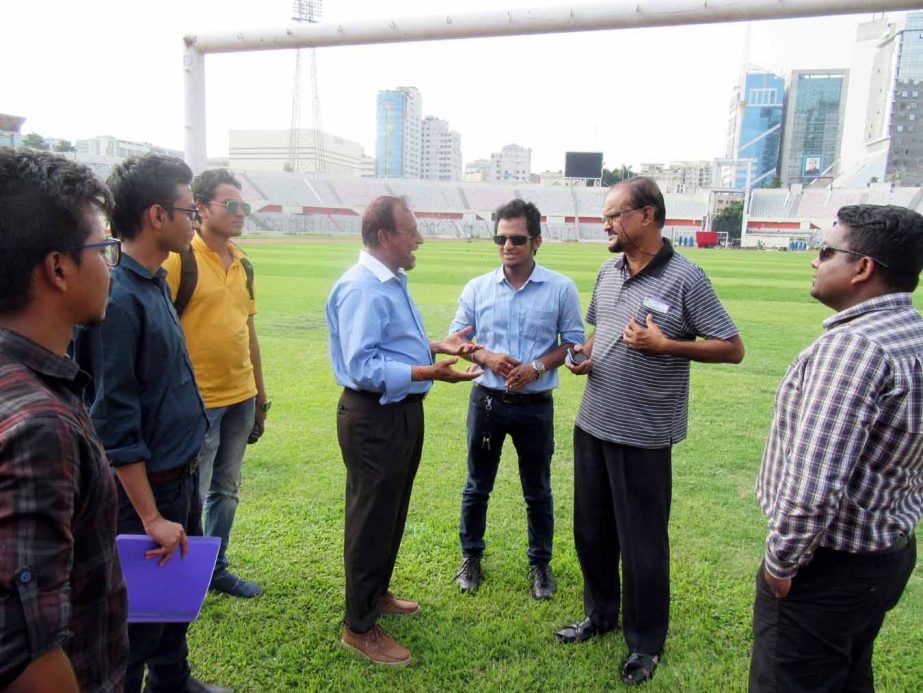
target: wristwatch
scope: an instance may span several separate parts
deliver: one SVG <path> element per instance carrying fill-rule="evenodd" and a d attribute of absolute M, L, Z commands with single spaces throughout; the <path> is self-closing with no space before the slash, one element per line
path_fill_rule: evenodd
<path fill-rule="evenodd" d="M 272 403 L 269 399 L 262 403 L 257 402 L 256 405 L 257 409 L 261 410 L 262 412 L 267 413 L 270 408 Z"/>
<path fill-rule="evenodd" d="M 537 373 L 537 377 L 540 378 L 545 374 L 546 370 L 544 363 L 541 360 L 537 359 L 532 361 L 531 365 Z"/>

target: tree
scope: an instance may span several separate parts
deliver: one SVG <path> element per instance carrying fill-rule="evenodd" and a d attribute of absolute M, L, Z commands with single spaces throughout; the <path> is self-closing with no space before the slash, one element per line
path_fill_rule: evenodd
<path fill-rule="evenodd" d="M 24 136 L 22 140 L 23 146 L 34 149 L 47 151 L 49 150 L 49 146 L 45 139 L 37 133 L 33 132 Z"/>
<path fill-rule="evenodd" d="M 635 176 L 635 173 L 631 170 L 631 166 L 623 164 L 620 168 L 611 170 L 604 168 L 603 171 L 602 181 L 604 185 L 611 186 Z"/>
<path fill-rule="evenodd" d="M 729 204 L 725 207 L 715 216 L 713 224 L 713 230 L 715 231 L 728 233 L 728 240 L 739 240 L 741 236 L 741 232 L 743 211 L 743 201 L 737 201 Z"/>
<path fill-rule="evenodd" d="M 74 152 L 77 150 L 70 141 L 61 139 L 63 140 L 57 140 L 54 145 L 54 151 L 63 153 Z"/>
<path fill-rule="evenodd" d="M 766 186 L 766 188 L 774 189 L 778 189 L 782 187 L 782 182 L 780 176 L 776 175 L 771 180 Z"/>

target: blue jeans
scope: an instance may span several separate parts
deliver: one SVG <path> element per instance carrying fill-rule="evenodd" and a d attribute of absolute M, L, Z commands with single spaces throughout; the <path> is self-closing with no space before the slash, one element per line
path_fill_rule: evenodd
<path fill-rule="evenodd" d="M 465 556 L 481 556 L 485 547 L 484 537 L 489 496 L 493 488 L 506 435 L 511 437 L 518 455 L 520 479 L 527 510 L 528 530 L 528 558 L 531 565 L 544 565 L 551 561 L 554 523 L 550 468 L 554 449 L 553 400 L 534 403 L 507 403 L 475 384 L 471 392 L 467 424 L 468 440 L 468 477 L 462 494 L 460 532 L 461 549 Z"/>
<path fill-rule="evenodd" d="M 205 436 L 199 457 L 199 490 L 204 506 L 204 535 L 220 537 L 221 543 L 214 573 L 225 571 L 229 565 L 226 554 L 230 534 L 239 501 L 239 490 L 241 482 L 241 470 L 248 438 L 253 426 L 255 414 L 255 397 L 230 406 L 211 408 L 206 411 L 210 426 Z"/>

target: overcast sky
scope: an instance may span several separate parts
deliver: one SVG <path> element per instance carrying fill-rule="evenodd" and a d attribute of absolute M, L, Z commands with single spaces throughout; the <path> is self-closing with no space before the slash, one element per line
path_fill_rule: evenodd
<path fill-rule="evenodd" d="M 533 148 L 533 171 L 562 169 L 565 150 L 602 150 L 607 166 L 723 156 L 731 89 L 740 77 L 749 25 L 749 62 L 770 70 L 849 67 L 857 24 L 871 15 L 571 34 L 318 49 L 317 55 L 324 130 L 359 142 L 374 157 L 376 93 L 400 85 L 415 85 L 422 91 L 424 115 L 440 116 L 461 133 L 464 161 L 483 157 L 511 142 Z M 154 4 L 117 0 L 17 2 L 4 9 L 0 32 L 0 112 L 28 117 L 22 131 L 74 140 L 104 134 L 183 149 L 182 34 L 286 24 L 291 14 L 292 0 L 160 0 Z M 207 56 L 208 156 L 227 155 L 229 128 L 289 128 L 294 62 L 293 51 Z M 326 0 L 323 20 L 340 22 L 389 16 L 427 15 L 565 4 L 550 0 Z M 305 79 L 301 126 L 312 127 L 310 81 Z"/>

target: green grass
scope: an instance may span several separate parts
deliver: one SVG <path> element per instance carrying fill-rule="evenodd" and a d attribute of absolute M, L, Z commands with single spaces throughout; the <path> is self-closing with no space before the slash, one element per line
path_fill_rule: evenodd
<path fill-rule="evenodd" d="M 573 544 L 572 427 L 584 382 L 565 373 L 556 398 L 556 452 L 553 462 L 556 525 L 554 568 L 559 590 L 552 600 L 539 604 L 529 598 L 525 510 L 511 447 L 508 443 L 489 508 L 483 587 L 475 596 L 460 595 L 452 577 L 459 561 L 458 513 L 466 466 L 464 431 L 469 385 L 437 384 L 426 401 L 426 443 L 393 582 L 395 593 L 420 600 L 423 612 L 414 618 L 383 617 L 383 626 L 414 653 L 414 666 L 401 670 L 375 669 L 338 646 L 343 598 L 342 538 L 345 473 L 335 436 L 335 403 L 339 394 L 328 363 L 324 303 L 334 280 L 357 258 L 358 242 L 282 243 L 252 242 L 245 246 L 257 270 L 258 325 L 268 391 L 274 403 L 265 437 L 248 451 L 242 496 L 229 554 L 233 569 L 265 586 L 267 594 L 249 602 L 212 594 L 190 632 L 191 661 L 197 677 L 246 691 L 315 690 L 598 690 L 619 688 L 618 665 L 628 652 L 619 633 L 573 647 L 557 645 L 551 631 L 582 616 L 582 579 Z M 705 269 L 742 332 L 748 355 L 741 366 L 693 364 L 689 438 L 675 448 L 672 523 L 672 620 L 664 659 L 648 691 L 744 691 L 747 678 L 753 581 L 762 552 L 766 526 L 753 490 L 777 385 L 791 359 L 817 335 L 830 311 L 809 298 L 810 256 L 805 254 L 689 250 L 683 252 Z M 465 281 L 496 266 L 496 250 L 491 244 L 431 241 L 420 249 L 410 285 L 432 338 L 444 334 Z M 899 606 L 889 614 L 877 643 L 875 665 L 879 691 L 915 691 L 923 680 L 923 572 L 916 570 Z M 548 244 L 542 247 L 539 260 L 576 280 L 585 311 L 600 263 L 608 257 L 602 245 Z"/>

